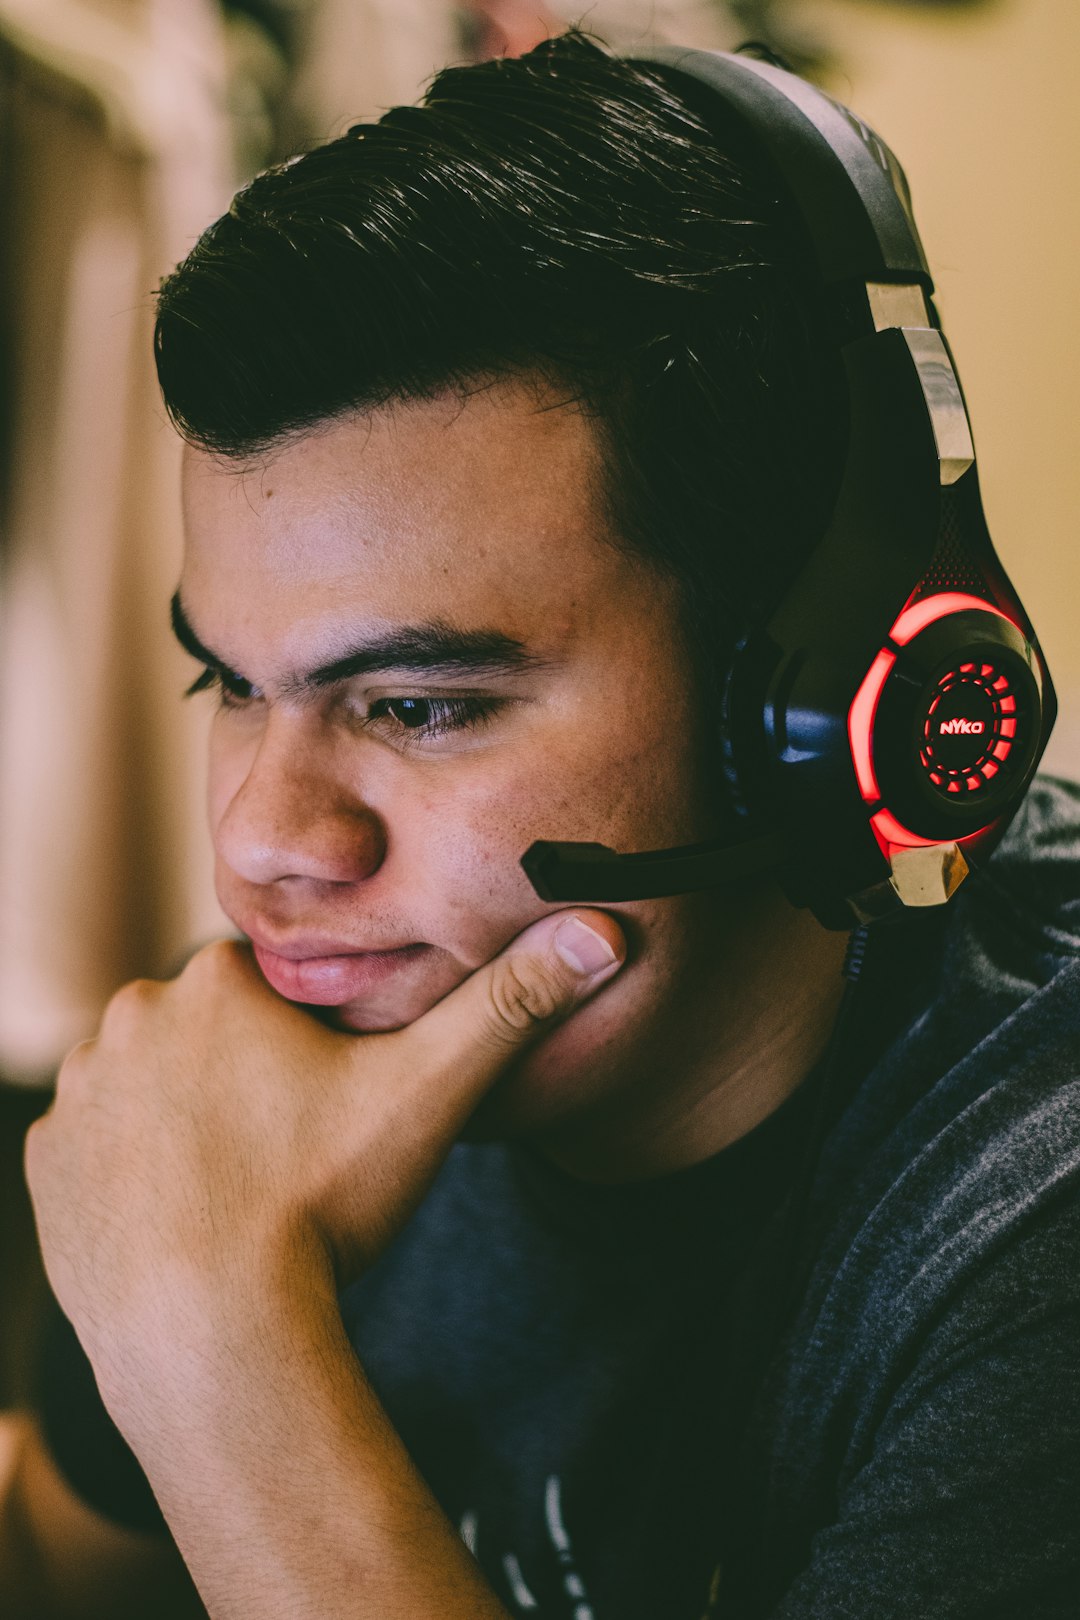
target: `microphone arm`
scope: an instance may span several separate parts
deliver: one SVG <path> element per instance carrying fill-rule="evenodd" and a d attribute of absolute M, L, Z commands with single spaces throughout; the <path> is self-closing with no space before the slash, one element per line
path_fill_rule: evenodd
<path fill-rule="evenodd" d="M 535 841 L 521 858 L 521 864 L 539 898 L 548 901 L 595 903 L 668 897 L 731 883 L 781 865 L 790 850 L 781 835 L 770 834 L 733 841 L 720 839 L 667 849 L 620 855 L 605 844 Z"/>

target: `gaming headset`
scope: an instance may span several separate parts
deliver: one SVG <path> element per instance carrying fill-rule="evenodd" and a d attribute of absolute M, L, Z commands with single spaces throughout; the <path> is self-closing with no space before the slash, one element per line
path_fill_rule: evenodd
<path fill-rule="evenodd" d="M 933 284 L 914 221 L 905 175 L 887 146 L 852 113 L 797 76 L 761 61 L 720 53 L 669 48 L 633 53 L 632 61 L 663 66 L 718 95 L 769 155 L 802 217 L 824 293 L 823 308 L 846 371 L 850 426 L 842 484 L 826 531 L 781 602 L 735 652 L 726 684 L 723 720 L 726 778 L 748 835 L 625 856 L 597 843 L 533 842 L 521 862 L 538 896 L 549 901 L 603 903 L 686 893 L 773 870 L 793 904 L 809 907 L 826 927 L 850 928 L 906 906 L 940 905 L 990 855 L 1020 804 L 1047 743 L 1056 712 L 1054 689 L 1033 628 L 993 548 L 983 513 L 970 425 L 955 368 L 931 301 Z"/>

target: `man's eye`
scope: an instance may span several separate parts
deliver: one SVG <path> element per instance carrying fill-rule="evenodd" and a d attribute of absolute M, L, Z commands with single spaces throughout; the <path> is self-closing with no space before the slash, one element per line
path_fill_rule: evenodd
<path fill-rule="evenodd" d="M 206 667 L 183 694 L 187 697 L 204 690 L 216 690 L 220 707 L 228 708 L 242 706 L 257 694 L 257 689 L 249 682 L 225 670 Z"/>
<path fill-rule="evenodd" d="M 478 729 L 490 721 L 505 704 L 505 699 L 461 696 L 452 698 L 428 698 L 410 697 L 379 699 L 372 703 L 365 719 L 365 725 L 388 729 L 399 739 L 408 742 L 429 740 L 449 732 L 469 728 Z M 206 667 L 183 695 L 188 696 L 204 690 L 216 691 L 220 708 L 230 709 L 242 707 L 262 694 L 252 683 L 223 669 Z"/>
<path fill-rule="evenodd" d="M 369 725 L 390 721 L 393 729 L 406 740 L 427 740 L 451 731 L 470 728 L 478 729 L 489 722 L 503 705 L 502 699 L 470 697 L 440 698 L 403 697 L 376 700 L 371 706 L 367 721 Z"/>

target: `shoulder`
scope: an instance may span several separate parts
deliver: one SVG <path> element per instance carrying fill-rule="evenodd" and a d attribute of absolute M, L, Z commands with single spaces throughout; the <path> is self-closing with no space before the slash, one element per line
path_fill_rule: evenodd
<path fill-rule="evenodd" d="M 1049 1102 L 1058 1087 L 1068 1088 L 1080 1072 L 1080 785 L 1038 778 L 998 850 L 983 870 L 973 874 L 951 906 L 921 933 L 915 921 L 906 958 L 894 952 L 892 960 L 901 962 L 896 986 L 878 986 L 877 995 L 909 995 L 910 1015 L 859 1091 L 856 1110 L 908 1131 L 911 1150 L 972 1106 L 1006 1117 Z"/>
<path fill-rule="evenodd" d="M 1038 1510 L 1046 1525 L 1062 1526 L 1049 1481 L 1075 1481 L 1080 1463 L 1080 843 L 1080 789 L 1040 782 L 989 865 L 919 950 L 910 1015 L 859 1087 L 825 1145 L 806 1224 L 814 1257 L 797 1314 L 776 1364 L 768 1404 L 772 1454 L 782 1460 L 787 1505 L 845 1498 L 852 1514 L 827 1532 L 864 1559 L 871 1528 L 910 1520 L 909 1555 L 927 1557 L 927 1535 L 946 1496 L 954 1505 L 962 1546 L 981 1547 L 1003 1592 L 1040 1537 L 1019 1536 L 1007 1480 L 1021 1481 L 1029 1463 L 1047 1500 Z M 958 1554 L 945 1548 L 940 1559 L 943 1590 L 957 1577 Z M 1010 1612 L 1035 1614 L 1023 1598 Z"/>
<path fill-rule="evenodd" d="M 847 1345 L 860 1338 L 880 1370 L 886 1360 L 900 1366 L 932 1324 L 947 1319 L 964 1333 L 962 1303 L 976 1286 L 1005 1315 L 1016 1308 L 1024 1275 L 1043 1278 L 1047 1306 L 1080 1299 L 1080 787 L 1045 780 L 1037 782 L 1003 844 L 948 917 L 923 972 L 920 999 L 910 1020 L 867 1075 L 826 1147 L 817 1192 L 817 1218 L 822 1244 L 813 1299 L 806 1302 L 820 1329 L 827 1320 Z"/>

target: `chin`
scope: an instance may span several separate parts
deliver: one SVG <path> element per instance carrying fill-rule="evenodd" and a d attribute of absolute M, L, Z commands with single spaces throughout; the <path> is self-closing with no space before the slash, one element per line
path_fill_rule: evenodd
<path fill-rule="evenodd" d="M 619 1079 L 633 1063 L 632 1052 L 641 1032 L 639 1015 L 627 1030 L 612 989 L 608 994 L 573 1011 L 562 1022 L 515 1054 L 473 1113 L 461 1134 L 463 1140 L 478 1142 L 519 1139 L 570 1123 L 576 1113 L 585 1113 L 619 1088 Z M 374 1007 L 356 1002 L 333 1006 L 308 1006 L 308 1010 L 330 1029 L 359 1035 L 386 1033 L 409 1026 L 442 997 L 428 993 L 411 1008 Z M 629 985 L 621 985 L 624 995 L 633 991 Z"/>
<path fill-rule="evenodd" d="M 326 1026 L 344 1033 L 364 1034 L 387 1033 L 407 1027 L 428 1012 L 448 991 L 443 989 L 422 991 L 414 987 L 410 996 L 384 997 L 381 1004 L 375 997 L 333 1005 L 316 1006 L 304 1004 Z"/>
<path fill-rule="evenodd" d="M 362 1034 L 387 1033 L 406 1027 L 413 1022 L 415 1018 L 389 1014 L 380 1014 L 348 1007 L 318 1006 L 304 1004 L 307 1010 L 326 1026 L 341 1033 Z"/>

